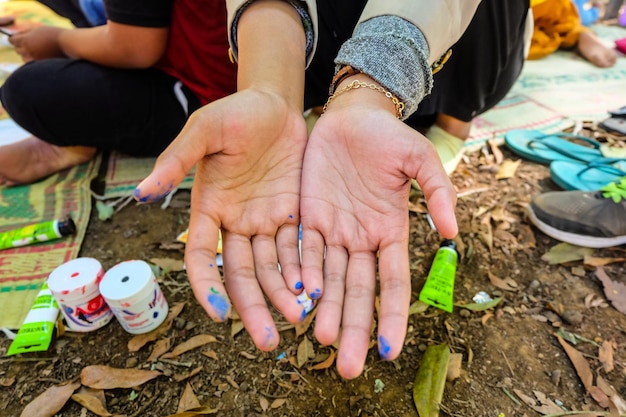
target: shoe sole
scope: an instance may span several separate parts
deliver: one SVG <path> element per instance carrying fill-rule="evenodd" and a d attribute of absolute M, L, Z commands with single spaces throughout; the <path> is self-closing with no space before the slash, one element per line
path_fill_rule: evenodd
<path fill-rule="evenodd" d="M 583 247 L 594 248 L 604 248 L 621 245 L 626 243 L 626 236 L 608 237 L 595 237 L 566 232 L 555 228 L 541 221 L 535 214 L 530 205 L 527 208 L 527 214 L 532 223 L 540 230 L 547 235 L 557 240 L 567 243 Z"/>

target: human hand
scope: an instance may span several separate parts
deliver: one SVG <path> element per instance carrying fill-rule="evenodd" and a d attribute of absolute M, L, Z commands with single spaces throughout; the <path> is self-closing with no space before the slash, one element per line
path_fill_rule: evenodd
<path fill-rule="evenodd" d="M 263 296 L 264 292 L 276 308 L 291 322 L 298 322 L 305 314 L 295 295 L 301 285 L 298 247 L 299 197 L 302 160 L 307 137 L 306 125 L 300 109 L 292 109 L 276 94 L 249 90 L 244 90 L 204 107 L 193 114 L 177 138 L 159 157 L 152 173 L 136 188 L 135 197 L 142 202 L 156 201 L 172 190 L 197 163 L 192 195 L 190 224 L 185 259 L 190 282 L 197 300 L 215 321 L 225 321 L 231 310 L 229 297 L 256 345 L 263 350 L 271 350 L 278 346 L 279 336 Z M 216 263 L 216 252 L 220 227 L 223 233 L 224 288 Z M 282 275 L 276 267 L 280 261 Z"/>
<path fill-rule="evenodd" d="M 349 92 L 355 101 L 349 106 L 333 105 L 316 123 L 308 142 L 303 165 L 301 199 L 302 239 L 302 275 L 305 289 L 319 300 L 316 318 L 315 335 L 321 344 L 333 344 L 341 334 L 337 365 L 338 371 L 344 378 L 354 378 L 362 372 L 369 346 L 376 292 L 376 266 L 380 276 L 380 308 L 378 320 L 378 350 L 383 359 L 392 360 L 401 352 L 406 332 L 411 291 L 408 250 L 408 235 L 409 229 L 408 202 L 411 177 L 416 179 L 425 195 L 434 222 L 443 237 L 452 238 L 458 233 L 455 215 L 456 193 L 442 166 L 435 149 L 426 138 L 394 117 L 393 112 L 370 106 L 353 92 Z"/>
<path fill-rule="evenodd" d="M 16 52 L 21 55 L 24 62 L 49 58 L 61 57 L 65 56 L 59 45 L 58 40 L 60 33 L 67 29 L 50 26 L 40 26 L 20 32 L 18 32 L 9 37 L 9 41 L 14 47 Z"/>

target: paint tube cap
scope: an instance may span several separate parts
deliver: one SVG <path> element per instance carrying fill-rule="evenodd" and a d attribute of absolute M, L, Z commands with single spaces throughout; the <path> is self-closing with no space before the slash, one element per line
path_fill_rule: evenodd
<path fill-rule="evenodd" d="M 68 217 L 67 219 L 63 220 L 59 220 L 57 225 L 58 229 L 59 232 L 61 236 L 66 236 L 75 235 L 77 231 L 76 226 L 72 218 Z"/>
<path fill-rule="evenodd" d="M 131 304 L 146 297 L 149 297 L 154 288 L 154 284 L 155 278 L 151 268 L 146 262 L 139 260 L 128 260 L 120 263 L 108 270 L 100 283 L 100 292 L 109 304 L 119 302 L 123 302 Z"/>
<path fill-rule="evenodd" d="M 97 259 L 86 257 L 81 257 L 62 264 L 50 273 L 47 280 L 49 289 L 53 294 L 66 296 L 76 292 L 82 295 L 87 291 L 91 293 L 98 293 L 97 285 L 103 274 L 103 269 L 101 264 Z"/>
<path fill-rule="evenodd" d="M 458 251 L 457 246 L 455 241 L 450 239 L 444 239 L 440 245 L 440 248 L 446 247 L 452 249 L 458 253 Z"/>

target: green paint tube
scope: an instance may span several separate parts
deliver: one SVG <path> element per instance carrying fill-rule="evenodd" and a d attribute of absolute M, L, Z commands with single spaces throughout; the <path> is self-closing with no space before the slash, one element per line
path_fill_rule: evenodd
<path fill-rule="evenodd" d="M 453 298 L 455 277 L 458 255 L 455 242 L 451 240 L 444 240 L 437 251 L 426 281 L 424 287 L 420 293 L 419 300 L 425 303 L 448 312 L 453 312 Z"/>
<path fill-rule="evenodd" d="M 77 229 L 71 217 L 64 220 L 54 220 L 26 226 L 21 228 L 0 232 L 0 250 L 5 249 L 19 247 L 41 242 L 57 239 L 75 234 Z"/>
<path fill-rule="evenodd" d="M 15 338 L 8 349 L 7 356 L 31 352 L 47 351 L 52 341 L 55 327 L 59 312 L 59 308 L 46 283 L 44 283 Z"/>

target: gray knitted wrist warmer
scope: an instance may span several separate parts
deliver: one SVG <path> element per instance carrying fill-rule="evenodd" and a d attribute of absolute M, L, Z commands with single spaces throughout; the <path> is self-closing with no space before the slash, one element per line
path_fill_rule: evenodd
<path fill-rule="evenodd" d="M 407 118 L 416 110 L 419 103 L 432 90 L 432 72 L 428 62 L 429 50 L 425 37 L 418 28 L 406 20 L 396 16 L 385 15 L 371 19 L 359 25 L 356 30 L 353 37 L 343 44 L 335 60 L 337 72 L 342 66 L 349 65 L 366 74 L 390 91 L 405 105 L 403 119 Z"/>

